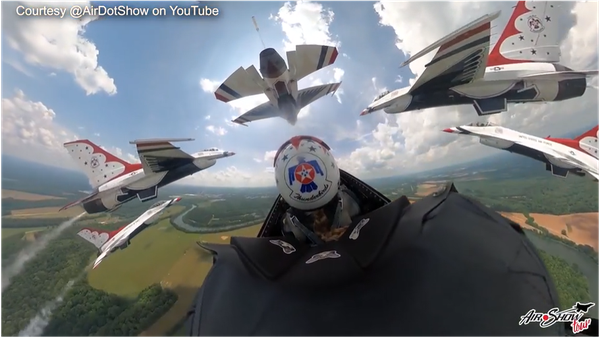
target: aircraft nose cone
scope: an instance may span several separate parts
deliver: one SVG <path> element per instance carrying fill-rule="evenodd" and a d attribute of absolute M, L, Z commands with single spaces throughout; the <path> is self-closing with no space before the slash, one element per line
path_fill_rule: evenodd
<path fill-rule="evenodd" d="M 364 109 L 360 114 L 360 116 L 364 116 L 369 114 L 370 113 L 368 109 Z"/>
<path fill-rule="evenodd" d="M 447 128 L 443 130 L 443 132 L 452 133 L 456 133 L 457 131 L 455 129 L 451 128 Z"/>
<path fill-rule="evenodd" d="M 233 152 L 227 152 L 226 155 L 229 156 L 233 156 L 237 153 Z"/>

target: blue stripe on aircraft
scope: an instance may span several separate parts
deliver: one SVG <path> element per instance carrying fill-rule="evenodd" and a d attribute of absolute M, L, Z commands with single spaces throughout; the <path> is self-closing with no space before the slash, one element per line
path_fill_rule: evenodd
<path fill-rule="evenodd" d="M 322 68 L 325 61 L 325 58 L 329 47 L 327 46 L 322 46 L 321 48 L 321 52 L 319 57 L 319 61 L 317 66 L 317 70 L 321 69 Z"/>
<path fill-rule="evenodd" d="M 225 92 L 237 99 L 238 99 L 243 97 L 238 93 L 226 85 L 224 84 L 223 84 L 218 88 Z"/>

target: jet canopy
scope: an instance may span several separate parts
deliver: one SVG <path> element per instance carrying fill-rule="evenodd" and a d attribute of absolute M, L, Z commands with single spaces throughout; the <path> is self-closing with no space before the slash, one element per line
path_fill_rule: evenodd
<path fill-rule="evenodd" d="M 468 125 L 469 126 L 480 127 L 495 126 L 495 124 L 491 122 L 473 122 Z"/>
<path fill-rule="evenodd" d="M 218 148 L 209 148 L 207 149 L 202 150 L 206 152 L 211 151 L 222 151 Z"/>
<path fill-rule="evenodd" d="M 390 93 L 389 89 L 388 91 L 385 91 L 377 96 L 378 97 L 374 98 L 373 102 L 374 102 L 380 99 Z"/>
<path fill-rule="evenodd" d="M 162 200 L 164 201 L 160 201 L 153 204 L 149 209 L 151 209 L 159 206 L 165 203 L 167 201 Z"/>

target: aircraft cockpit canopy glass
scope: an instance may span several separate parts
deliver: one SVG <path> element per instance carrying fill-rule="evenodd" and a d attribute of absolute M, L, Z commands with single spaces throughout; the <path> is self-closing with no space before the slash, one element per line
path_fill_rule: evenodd
<path fill-rule="evenodd" d="M 157 207 L 165 203 L 165 201 L 161 201 L 154 203 L 150 208 L 150 209 L 153 208 Z"/>
<path fill-rule="evenodd" d="M 495 124 L 491 122 L 473 122 L 468 125 L 470 126 L 480 127 L 495 126 Z"/>
<path fill-rule="evenodd" d="M 210 148 L 202 150 L 206 152 L 213 151 L 220 151 L 220 149 L 216 148 Z"/>
<path fill-rule="evenodd" d="M 390 93 L 390 91 L 384 91 L 384 92 L 378 95 L 373 101 L 374 102 L 380 99 Z"/>

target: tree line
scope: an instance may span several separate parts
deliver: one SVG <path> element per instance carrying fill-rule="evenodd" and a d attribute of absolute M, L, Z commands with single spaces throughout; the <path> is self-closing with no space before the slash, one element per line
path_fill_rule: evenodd
<path fill-rule="evenodd" d="M 44 332 L 44 336 L 136 336 L 149 327 L 165 313 L 177 300 L 177 296 L 172 290 L 164 289 L 158 284 L 153 284 L 141 291 L 135 299 L 130 300 L 95 289 L 90 286 L 85 282 L 81 281 L 73 286 L 65 297 L 69 302 L 65 301 L 55 309 L 52 318 Z"/>
<path fill-rule="evenodd" d="M 521 178 L 517 179 L 466 181 L 457 182 L 457 188 L 459 192 L 473 197 L 496 211 L 515 212 L 522 213 L 526 212 L 552 214 L 557 215 L 586 212 L 598 212 L 598 193 L 597 186 L 591 185 L 587 180 L 576 177 L 564 179 L 558 179 L 554 177 L 537 177 L 525 179 Z"/>
<path fill-rule="evenodd" d="M 21 273 L 15 276 L 8 287 L 2 292 L 2 336 L 16 336 L 44 306 L 55 299 L 63 290 L 69 280 L 78 280 L 64 297 L 64 301 L 55 309 L 44 334 L 63 336 L 93 335 L 108 336 L 136 335 L 148 327 L 170 308 L 178 298 L 171 290 L 164 290 L 158 285 L 151 286 L 141 292 L 135 300 L 130 300 L 95 289 L 87 284 L 87 276 L 84 270 L 95 256 L 96 248 L 75 235 L 81 227 L 75 225 L 54 240 L 34 258 L 26 263 Z M 17 252 L 29 243 L 21 240 L 24 232 L 2 239 L 2 250 L 3 266 L 9 265 Z"/>
<path fill-rule="evenodd" d="M 589 291 L 588 283 L 587 279 L 576 264 L 571 265 L 557 256 L 551 255 L 542 250 L 537 249 L 540 255 L 553 280 L 558 293 L 561 308 L 570 308 L 577 302 L 585 302 L 592 301 Z"/>

